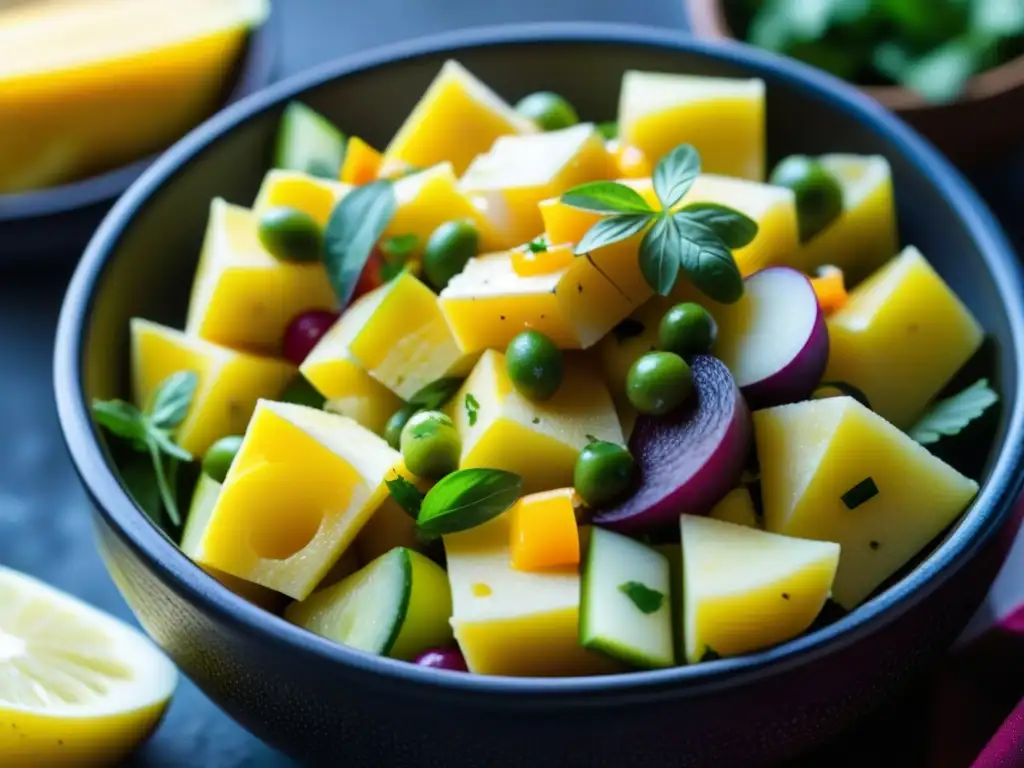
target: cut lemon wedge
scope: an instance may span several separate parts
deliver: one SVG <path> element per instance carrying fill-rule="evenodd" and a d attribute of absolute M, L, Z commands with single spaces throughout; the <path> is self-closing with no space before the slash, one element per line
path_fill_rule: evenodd
<path fill-rule="evenodd" d="M 0 566 L 0 763 L 7 768 L 26 766 L 85 766 L 114 764 L 151 733 L 166 708 L 177 683 L 177 673 L 172 663 L 142 634 L 114 618 L 28 576 Z"/>

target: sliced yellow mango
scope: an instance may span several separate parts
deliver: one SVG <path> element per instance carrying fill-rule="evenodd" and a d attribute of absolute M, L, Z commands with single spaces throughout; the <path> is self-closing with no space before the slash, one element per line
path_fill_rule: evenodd
<path fill-rule="evenodd" d="M 793 266 L 808 271 L 826 264 L 837 266 L 842 269 L 850 286 L 866 277 L 895 254 L 898 247 L 894 194 L 890 167 L 885 157 L 874 155 L 868 156 L 836 154 L 821 156 L 818 161 L 840 181 L 843 192 L 843 212 L 833 223 L 800 248 L 799 256 Z"/>
<path fill-rule="evenodd" d="M 368 519 L 388 495 L 384 476 L 401 458 L 383 440 L 348 418 L 301 406 L 263 400 L 258 404 L 199 543 L 197 563 L 261 585 L 300 600 L 309 595 L 347 549 Z"/>
<path fill-rule="evenodd" d="M 473 529 L 444 537 L 453 606 L 452 628 L 470 670 L 477 674 L 524 676 L 574 676 L 616 671 L 614 664 L 597 654 L 583 649 L 579 642 L 580 577 L 577 567 L 555 568 L 542 572 L 519 571 L 512 567 L 509 546 L 509 520 L 506 514 Z"/>
<path fill-rule="evenodd" d="M 704 172 L 762 181 L 765 173 L 765 83 L 759 79 L 736 79 L 637 71 L 631 70 L 623 74 L 618 111 L 619 137 L 621 143 L 639 148 L 653 164 L 680 144 L 691 144 L 699 151 Z"/>
<path fill-rule="evenodd" d="M 566 355 L 564 381 L 555 396 L 544 402 L 531 401 L 518 393 L 509 379 L 503 354 L 488 349 L 447 408 L 462 438 L 461 468 L 480 467 L 503 469 L 522 475 L 527 493 L 572 486 L 574 465 L 581 449 L 594 437 L 620 444 L 624 442 L 611 398 L 590 362 L 583 355 Z M 466 404 L 470 394 L 477 401 L 476 409 Z"/>
<path fill-rule="evenodd" d="M 761 476 L 765 529 L 790 536 L 839 542 L 843 550 L 833 590 L 835 601 L 851 610 L 922 549 L 964 510 L 979 489 L 977 484 L 942 461 L 904 433 L 850 397 L 835 397 L 754 411 L 754 426 Z"/>
<path fill-rule="evenodd" d="M 402 400 L 370 375 L 350 351 L 350 344 L 379 306 L 387 293 L 388 287 L 383 285 L 356 300 L 322 338 L 303 362 L 299 372 L 331 403 L 329 410 L 348 416 L 375 433 L 381 434 L 389 418 L 402 404 Z"/>
<path fill-rule="evenodd" d="M 460 350 L 440 308 L 437 296 L 414 276 L 405 272 L 384 285 L 380 294 L 374 297 L 372 310 L 348 343 L 348 348 L 369 374 L 401 398 L 407 400 L 426 385 L 444 377 L 466 375 L 472 368 L 479 355 L 465 353 Z"/>
<path fill-rule="evenodd" d="M 829 360 L 824 379 L 851 383 L 865 393 L 873 410 L 900 428 L 909 428 L 932 400 L 980 346 L 983 340 L 983 330 L 972 314 L 916 248 L 910 246 L 850 293 L 846 305 L 829 316 L 827 320 L 830 342 Z"/>
<path fill-rule="evenodd" d="M 130 325 L 132 349 L 132 390 L 134 403 L 145 408 L 157 388 L 171 375 L 180 371 L 194 371 L 199 380 L 189 413 L 176 431 L 176 440 L 181 447 L 199 458 L 213 442 L 226 435 L 243 433 L 258 399 L 276 397 L 282 393 L 295 374 L 295 368 L 287 361 L 240 352 L 189 336 L 179 331 L 139 318 L 133 318 Z"/>
<path fill-rule="evenodd" d="M 351 185 L 332 181 L 291 170 L 272 169 L 266 175 L 253 205 L 253 212 L 257 218 L 268 209 L 274 207 L 287 207 L 299 210 L 307 214 L 317 221 L 321 226 L 325 226 L 336 204 L 353 188 Z"/>
<path fill-rule="evenodd" d="M 498 247 L 511 248 L 533 238 L 541 229 L 543 223 L 536 206 L 543 200 L 558 195 L 577 185 L 610 177 L 609 163 L 603 140 L 592 124 L 585 123 L 561 130 L 521 136 L 500 137 L 489 151 L 475 158 L 462 177 L 462 188 L 468 193 L 483 198 L 484 209 L 501 242 Z"/>
<path fill-rule="evenodd" d="M 228 346 L 276 353 L 280 352 L 286 327 L 296 315 L 315 309 L 330 309 L 338 303 L 322 263 L 282 262 L 271 256 L 260 244 L 257 234 L 257 220 L 252 211 L 216 198 L 212 201 L 203 248 L 193 283 L 186 325 L 186 333 Z"/>
<path fill-rule="evenodd" d="M 441 293 L 440 305 L 459 347 L 468 352 L 491 348 L 505 348 L 514 336 L 529 328 L 545 333 L 562 349 L 583 349 L 595 344 L 618 322 L 637 307 L 615 287 L 588 256 L 573 257 L 568 267 L 551 272 L 527 276 L 517 274 L 513 251 L 471 259 L 462 273 L 453 278 Z M 570 251 L 570 245 L 552 247 Z"/>
<path fill-rule="evenodd" d="M 451 161 L 456 173 L 461 174 L 478 154 L 486 152 L 499 136 L 537 131 L 532 122 L 518 115 L 510 105 L 456 61 L 448 59 L 384 151 L 384 164 L 402 162 L 421 168 L 447 161 Z"/>
<path fill-rule="evenodd" d="M 732 490 L 715 505 L 709 514 L 711 518 L 725 522 L 760 529 L 761 525 L 758 519 L 750 492 L 747 487 L 742 486 Z"/>
<path fill-rule="evenodd" d="M 0 147 L 0 194 L 60 184 L 125 163 L 167 146 L 215 110 L 226 79 L 242 48 L 248 30 L 264 22 L 269 10 L 268 0 L 226 0 L 214 3 L 203 0 L 53 0 L 23 4 L 0 10 Z"/>
<path fill-rule="evenodd" d="M 808 540 L 779 535 L 706 517 L 683 514 L 680 519 L 682 555 L 683 628 L 686 661 L 693 663 L 718 656 L 729 657 L 765 648 L 798 636 L 812 624 L 828 598 L 840 559 L 840 545 L 831 542 Z"/>

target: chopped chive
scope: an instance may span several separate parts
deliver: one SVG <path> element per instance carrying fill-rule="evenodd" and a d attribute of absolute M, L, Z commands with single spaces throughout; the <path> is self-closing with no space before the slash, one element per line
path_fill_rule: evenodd
<path fill-rule="evenodd" d="M 878 495 L 879 491 L 875 483 L 871 477 L 867 477 L 845 492 L 841 497 L 843 504 L 850 510 L 856 509 L 871 499 Z"/>

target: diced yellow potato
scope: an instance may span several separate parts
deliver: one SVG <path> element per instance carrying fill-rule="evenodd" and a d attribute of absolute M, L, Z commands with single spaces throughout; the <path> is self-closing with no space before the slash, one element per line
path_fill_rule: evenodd
<path fill-rule="evenodd" d="M 383 478 L 401 457 L 380 438 L 349 419 L 298 405 L 261 400 L 257 407 L 242 445 L 230 469 L 201 540 L 201 554 L 197 562 L 301 600 L 311 593 L 344 553 L 371 515 L 389 495 Z"/>
<path fill-rule="evenodd" d="M 794 195 L 791 190 L 767 184 L 711 174 L 701 174 L 676 208 L 695 203 L 716 203 L 729 206 L 745 214 L 758 224 L 758 236 L 748 245 L 733 252 L 741 273 L 748 275 L 767 266 L 793 264 L 799 253 L 799 239 Z M 578 242 L 589 228 L 600 218 L 600 214 L 574 209 L 554 198 L 543 201 L 539 206 L 548 238 L 554 243 Z M 636 259 L 642 234 L 597 250 L 591 254 L 602 267 L 619 259 Z M 660 209 L 650 178 L 622 181 L 633 188 L 653 207 Z M 649 288 L 645 296 L 636 296 L 641 300 L 650 294 Z M 637 291 L 624 285 L 624 290 Z"/>
<path fill-rule="evenodd" d="M 793 265 L 808 272 L 819 266 L 830 264 L 842 269 L 849 285 L 854 284 L 867 276 L 895 254 L 898 247 L 895 206 L 890 166 L 883 156 L 823 155 L 819 160 L 840 182 L 844 192 L 843 213 L 830 225 L 801 248 L 798 258 Z"/>
<path fill-rule="evenodd" d="M 383 155 L 386 165 L 398 160 L 421 168 L 449 160 L 460 175 L 478 154 L 488 151 L 497 138 L 504 135 L 536 132 L 536 125 L 517 114 L 510 105 L 456 61 L 448 60 L 390 142 Z"/>
<path fill-rule="evenodd" d="M 370 375 L 401 398 L 407 400 L 424 386 L 440 378 L 465 375 L 473 367 L 478 355 L 461 351 L 444 317 L 435 294 L 415 277 L 406 272 L 387 283 L 371 302 L 373 306 L 360 328 L 356 328 L 348 344 L 348 349 Z"/>
<path fill-rule="evenodd" d="M 278 397 L 295 375 L 295 368 L 288 362 L 229 349 L 140 318 L 133 318 L 130 324 L 133 400 L 142 409 L 148 405 L 155 391 L 169 376 L 180 371 L 192 371 L 198 376 L 198 384 L 188 415 L 176 430 L 176 441 L 185 450 L 200 458 L 211 444 L 223 436 L 243 433 L 259 398 Z"/>
<path fill-rule="evenodd" d="M 680 144 L 691 144 L 698 150 L 705 172 L 761 181 L 765 177 L 765 83 L 760 79 L 736 79 L 651 72 L 628 71 L 623 75 L 618 110 L 619 136 L 621 143 L 637 147 L 654 163 Z"/>
<path fill-rule="evenodd" d="M 450 162 L 443 162 L 417 173 L 405 176 L 394 183 L 397 209 L 384 234 L 388 237 L 412 234 L 417 236 L 418 243 L 413 253 L 421 253 L 426 242 L 434 230 L 443 223 L 453 220 L 467 220 L 476 225 L 480 234 L 482 248 L 501 247 L 489 222 L 466 193 L 459 188 L 458 181 Z"/>
<path fill-rule="evenodd" d="M 202 252 L 194 280 L 186 324 L 186 333 L 227 346 L 260 350 L 276 353 L 281 350 L 285 329 L 295 316 L 307 310 L 332 308 L 338 303 L 322 263 L 281 262 L 272 256 L 260 245 L 257 234 L 257 220 L 252 211 L 215 198 L 212 203 Z"/>
<path fill-rule="evenodd" d="M 850 397 L 831 397 L 753 412 L 757 452 L 760 463 L 765 529 L 792 536 L 838 542 L 842 545 L 842 555 L 833 591 L 835 601 L 851 610 L 922 549 L 963 511 L 979 489 L 977 484 L 942 461 L 904 433 Z"/>
<path fill-rule="evenodd" d="M 711 518 L 725 522 L 755 528 L 761 528 L 750 492 L 747 487 L 742 486 L 732 490 L 713 507 L 709 514 Z"/>
<path fill-rule="evenodd" d="M 827 322 L 831 349 L 824 380 L 848 382 L 863 391 L 875 412 L 902 429 L 911 427 L 930 402 L 980 346 L 983 340 L 983 330 L 970 311 L 914 247 L 909 247 L 852 291 L 845 306 L 829 316 Z"/>
<path fill-rule="evenodd" d="M 368 563 L 397 546 L 405 547 L 412 550 L 422 550 L 422 541 L 415 533 L 415 520 L 389 495 L 365 524 L 355 542 L 353 549 L 358 552 L 361 562 Z M 387 479 L 393 479 L 397 476 L 402 476 L 425 494 L 434 483 L 416 476 L 407 470 L 403 462 L 399 462 L 393 469 L 388 472 Z"/>
<path fill-rule="evenodd" d="M 316 177 L 298 171 L 278 169 L 271 169 L 266 175 L 253 205 L 253 213 L 258 217 L 268 209 L 274 207 L 287 207 L 299 210 L 307 214 L 317 221 L 321 226 L 325 226 L 336 204 L 352 189 L 352 185 Z"/>
<path fill-rule="evenodd" d="M 511 251 L 472 259 L 461 274 L 456 276 L 441 293 L 440 306 L 460 348 L 469 353 L 488 348 L 505 348 L 511 339 L 523 330 L 532 329 L 545 333 L 562 349 L 581 349 L 593 345 L 637 306 L 616 288 L 588 256 L 575 257 L 569 267 L 554 272 L 523 277 L 515 272 Z"/>
<path fill-rule="evenodd" d="M 466 192 L 483 198 L 488 217 L 507 249 L 532 239 L 541 229 L 543 223 L 537 208 L 538 203 L 580 184 L 610 178 L 610 167 L 603 140 L 593 124 L 583 123 L 569 128 L 530 135 L 501 137 L 496 141 L 490 151 L 477 157 L 462 176 L 461 185 Z"/>
<path fill-rule="evenodd" d="M 829 596 L 840 559 L 840 546 L 834 542 L 808 540 L 779 535 L 706 517 L 683 514 L 680 519 L 682 549 L 683 627 L 686 660 L 691 664 L 713 656 L 730 657 L 765 648 L 798 636 L 808 628 L 820 612 Z"/>
<path fill-rule="evenodd" d="M 580 451 L 593 437 L 620 444 L 624 441 L 611 398 L 593 367 L 582 355 L 566 355 L 564 381 L 555 396 L 544 402 L 531 401 L 516 392 L 507 374 L 504 354 L 488 349 L 447 408 L 462 439 L 461 468 L 482 467 L 501 469 L 521 474 L 527 493 L 572 486 L 574 466 Z M 465 403 L 470 394 L 476 399 L 479 407 L 470 410 Z"/>
<path fill-rule="evenodd" d="M 330 410 L 353 419 L 371 431 L 382 434 L 388 418 L 404 404 L 392 391 L 369 375 L 350 350 L 351 342 L 378 308 L 387 294 L 388 286 L 384 285 L 357 299 L 319 341 L 300 366 L 300 372 L 330 403 Z"/>
<path fill-rule="evenodd" d="M 477 674 L 524 676 L 576 676 L 616 671 L 613 662 L 584 649 L 579 642 L 580 575 L 576 567 L 554 568 L 544 572 L 517 571 L 511 567 L 508 514 L 504 514 L 481 526 L 443 537 L 453 604 L 452 628 L 470 670 Z"/>

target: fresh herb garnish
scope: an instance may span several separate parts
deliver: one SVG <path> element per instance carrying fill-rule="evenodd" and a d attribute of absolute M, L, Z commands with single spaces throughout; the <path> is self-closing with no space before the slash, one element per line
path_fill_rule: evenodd
<path fill-rule="evenodd" d="M 357 282 L 372 252 L 394 215 L 398 205 L 391 180 L 382 179 L 357 187 L 347 194 L 335 207 L 327 223 L 324 233 L 324 259 L 328 277 L 342 307 L 346 306 L 351 298 Z"/>
<path fill-rule="evenodd" d="M 179 529 L 181 525 L 181 517 L 178 505 L 175 478 L 179 461 L 191 461 L 193 457 L 174 442 L 174 432 L 188 414 L 198 383 L 198 375 L 190 371 L 180 371 L 166 378 L 157 388 L 146 412 L 123 400 L 93 401 L 92 412 L 96 421 L 111 433 L 128 441 L 135 450 L 148 454 L 151 462 L 148 481 L 141 469 L 133 471 L 130 478 L 122 477 L 134 497 L 147 513 L 153 514 L 152 487 L 156 489 L 161 504 L 170 522 Z"/>
<path fill-rule="evenodd" d="M 627 318 L 613 327 L 613 333 L 616 339 L 620 344 L 631 338 L 637 337 L 644 333 L 645 327 L 643 323 L 632 318 Z"/>
<path fill-rule="evenodd" d="M 548 251 L 549 244 L 545 235 L 543 235 L 529 242 L 527 245 L 527 249 L 532 253 L 539 253 Z"/>
<path fill-rule="evenodd" d="M 629 581 L 619 585 L 618 589 L 627 596 L 642 613 L 648 614 L 656 613 L 661 607 L 665 597 L 662 592 L 652 589 L 640 582 L 634 581 Z"/>
<path fill-rule="evenodd" d="M 708 645 L 705 645 L 705 649 L 702 655 L 698 661 L 702 662 L 717 660 L 722 658 L 720 654 Z"/>
<path fill-rule="evenodd" d="M 606 140 L 618 139 L 619 127 L 617 121 L 607 121 L 598 123 L 596 127 L 599 134 Z"/>
<path fill-rule="evenodd" d="M 425 410 L 436 410 L 442 407 L 456 394 L 464 379 L 453 377 L 444 377 L 428 384 L 415 393 L 409 400 L 409 404 L 418 406 Z"/>
<path fill-rule="evenodd" d="M 418 516 L 424 499 L 424 494 L 411 482 L 400 475 L 390 479 L 386 479 L 385 483 L 391 496 L 401 508 L 415 520 Z"/>
<path fill-rule="evenodd" d="M 653 173 L 654 189 L 662 210 L 655 210 L 631 187 L 615 182 L 593 182 L 573 188 L 560 197 L 566 205 L 604 215 L 582 238 L 574 250 L 579 255 L 624 240 L 646 229 L 639 247 L 639 265 L 645 280 L 653 290 L 664 296 L 670 294 L 681 270 L 698 289 L 715 301 L 728 304 L 736 301 L 743 295 L 743 280 L 731 251 L 746 246 L 757 236 L 758 224 L 743 213 L 719 204 L 696 203 L 674 210 L 700 174 L 700 157 L 692 146 L 684 144 L 677 147 L 660 160 Z"/>
<path fill-rule="evenodd" d="M 958 434 L 974 420 L 980 417 L 987 409 L 998 401 L 999 397 L 989 386 L 987 379 L 982 378 L 957 394 L 934 403 L 929 410 L 907 433 L 916 441 L 925 445 L 936 443 L 944 436 L 954 436 Z"/>
<path fill-rule="evenodd" d="M 464 400 L 464 403 L 468 418 L 469 426 L 475 426 L 478 417 L 478 413 L 480 406 L 474 395 L 471 393 L 467 393 Z"/>
<path fill-rule="evenodd" d="M 522 496 L 523 480 L 519 475 L 501 470 L 475 468 L 459 470 L 444 477 L 425 495 L 417 521 L 417 528 L 423 535 L 436 536 L 463 531 L 480 525 L 496 517 L 511 507 Z"/>
<path fill-rule="evenodd" d="M 864 392 L 858 388 L 846 382 L 840 381 L 826 381 L 819 384 L 812 394 L 812 399 L 821 399 L 833 396 L 828 394 L 828 390 L 834 390 L 842 395 L 851 397 L 859 402 L 867 408 L 871 409 L 870 403 Z"/>
<path fill-rule="evenodd" d="M 876 496 L 879 492 L 877 486 L 871 477 L 867 477 L 842 494 L 841 499 L 844 505 L 850 510 L 857 508 Z"/>

